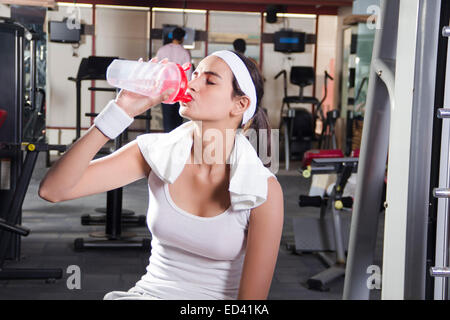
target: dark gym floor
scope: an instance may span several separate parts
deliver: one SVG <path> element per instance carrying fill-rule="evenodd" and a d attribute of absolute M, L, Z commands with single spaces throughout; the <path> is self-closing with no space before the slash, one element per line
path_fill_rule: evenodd
<path fill-rule="evenodd" d="M 23 206 L 23 225 L 32 230 L 29 236 L 22 238 L 21 261 L 6 261 L 5 268 L 63 268 L 63 278 L 53 283 L 47 283 L 42 280 L 0 280 L 0 299 L 60 299 L 67 300 L 102 299 L 106 292 L 117 290 L 127 290 L 135 284 L 145 272 L 150 253 L 134 249 L 87 249 L 81 252 L 75 251 L 73 247 L 74 239 L 78 238 L 93 239 L 88 235 L 95 231 L 104 231 L 104 226 L 82 226 L 80 220 L 82 214 L 97 214 L 94 209 L 106 206 L 106 193 L 55 204 L 49 203 L 39 198 L 37 193 L 39 183 L 46 171 L 44 154 L 40 154 Z M 304 284 L 309 277 L 323 270 L 324 266 L 314 254 L 295 254 L 287 249 L 287 244 L 294 244 L 292 217 L 319 212 L 313 208 L 298 208 L 298 194 L 308 194 L 309 182 L 301 177 L 296 170 L 298 163 L 293 162 L 289 171 L 280 169 L 277 175 L 283 189 L 285 200 L 285 220 L 281 245 L 274 276 L 268 298 L 277 300 L 324 299 L 342 299 L 344 279 L 340 279 L 331 284 L 328 292 L 309 291 Z M 123 208 L 134 211 L 138 215 L 145 215 L 147 209 L 148 197 L 146 181 L 143 179 L 123 188 Z M 72 273 L 66 270 L 71 265 L 79 266 L 81 273 L 81 289 L 68 289 L 67 283 Z M 382 247 L 382 237 L 384 221 L 382 217 L 379 227 L 375 265 L 381 265 Z M 144 227 L 133 227 L 123 231 L 136 233 L 136 238 L 150 237 L 149 231 Z M 372 290 L 370 299 L 380 299 L 379 290 Z M 281 169 L 285 164 L 280 164 Z"/>

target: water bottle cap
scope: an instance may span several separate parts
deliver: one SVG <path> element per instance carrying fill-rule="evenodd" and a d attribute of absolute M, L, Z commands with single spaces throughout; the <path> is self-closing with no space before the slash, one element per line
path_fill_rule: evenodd
<path fill-rule="evenodd" d="M 175 102 L 179 101 L 184 102 L 188 102 L 192 100 L 192 98 L 190 95 L 186 95 L 186 91 L 188 87 L 188 80 L 186 75 L 186 71 L 188 71 L 191 67 L 191 63 L 186 63 L 181 66 L 181 65 L 177 64 L 178 69 L 179 68 L 181 76 L 180 83 L 180 87 L 179 91 L 177 95 L 174 99 Z"/>

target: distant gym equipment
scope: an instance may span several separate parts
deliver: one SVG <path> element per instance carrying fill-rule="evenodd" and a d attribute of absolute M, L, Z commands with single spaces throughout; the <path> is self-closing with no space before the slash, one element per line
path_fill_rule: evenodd
<path fill-rule="evenodd" d="M 114 59 L 118 59 L 118 57 L 107 57 L 91 56 L 87 58 L 82 58 L 76 77 L 69 77 L 68 80 L 75 82 L 76 88 L 76 136 L 74 141 L 79 139 L 81 135 L 81 92 L 82 82 L 86 80 L 106 80 L 106 70 L 108 66 Z"/>
<path fill-rule="evenodd" d="M 294 217 L 293 224 L 295 240 L 295 252 L 308 252 L 317 253 L 327 266 L 327 269 L 311 277 L 307 281 L 307 288 L 322 291 L 330 290 L 327 285 L 338 278 L 344 276 L 345 272 L 346 255 L 345 252 L 348 244 L 351 216 L 349 212 L 342 210 L 352 208 L 353 202 L 352 198 L 343 196 L 344 189 L 351 174 L 357 172 L 358 162 L 358 158 L 324 158 L 320 159 L 313 159 L 309 167 L 301 172 L 306 179 L 315 174 L 328 174 L 337 173 L 337 179 L 330 193 L 323 196 L 309 196 L 299 195 L 299 207 L 316 207 L 320 208 L 320 217 Z"/>
<path fill-rule="evenodd" d="M 106 214 L 99 216 L 93 216 L 86 214 L 81 217 L 81 225 L 105 225 L 105 232 L 100 232 L 90 233 L 93 238 L 102 238 L 101 240 L 86 241 L 82 238 L 75 239 L 74 244 L 74 249 L 80 251 L 89 248 L 141 248 L 148 251 L 150 247 L 150 240 L 145 238 L 140 241 L 133 241 L 130 239 L 135 234 L 122 232 L 122 226 L 146 226 L 146 215 L 134 216 L 134 212 L 122 208 L 122 204 L 123 188 L 118 188 L 107 192 L 106 208 L 97 208 L 96 211 Z M 76 140 L 80 137 L 81 108 L 80 104 L 81 84 L 83 80 L 106 80 L 106 71 L 109 65 L 116 57 L 91 56 L 87 58 L 83 58 L 80 64 L 76 78 L 69 77 L 68 80 L 75 81 L 77 93 L 77 127 Z M 127 138 L 127 130 L 115 139 L 114 144 L 114 148 L 103 148 L 100 153 L 109 153 L 119 149 L 122 145 L 123 140 Z M 116 88 L 106 87 L 89 87 L 89 91 L 106 92 L 117 92 Z M 134 117 L 137 119 L 142 119 L 146 120 L 147 132 L 149 132 L 151 116 L 149 109 L 146 114 Z M 98 113 L 84 113 L 88 117 L 95 117 Z"/>
<path fill-rule="evenodd" d="M 43 101 L 37 103 L 36 94 L 39 90 L 36 86 L 36 47 L 37 35 L 10 19 L 0 18 L 0 70 L 2 70 L 2 84 L 0 88 L 0 94 L 2 101 L 0 108 L 0 204 L 0 266 L 0 279 L 39 279 L 54 280 L 62 277 L 62 269 L 13 269 L 3 268 L 6 260 L 20 260 L 21 236 L 27 236 L 31 231 L 21 225 L 22 206 L 35 165 L 40 151 L 47 152 L 51 150 L 65 151 L 66 145 L 49 145 L 38 141 L 42 140 L 41 124 L 37 123 L 39 117 L 46 116 L 41 114 Z M 30 81 L 29 104 L 25 98 L 26 89 L 24 84 L 25 72 L 25 66 L 24 49 L 27 40 L 29 42 L 30 52 Z M 24 142 L 25 131 L 31 134 L 27 137 L 33 141 Z M 24 115 L 24 106 L 28 107 L 29 114 Z M 23 152 L 27 153 L 23 162 Z"/>
<path fill-rule="evenodd" d="M 51 281 L 62 277 L 62 269 L 39 269 L 35 268 L 31 269 L 13 269 L 3 268 L 12 240 L 11 233 L 22 236 L 29 236 L 30 230 L 20 225 L 21 215 L 21 210 L 35 165 L 40 151 L 47 152 L 51 150 L 56 150 L 61 152 L 65 151 L 66 146 L 62 145 L 35 144 L 29 143 L 16 144 L 12 143 L 6 143 L 0 142 L 0 153 L 3 151 L 19 152 L 26 151 L 26 156 L 22 166 L 20 175 L 18 178 L 15 189 L 11 190 L 12 196 L 6 211 L 6 219 L 0 218 L 0 230 L 4 230 L 6 233 L 0 233 L 0 280 L 11 279 L 43 279 Z"/>
<path fill-rule="evenodd" d="M 318 99 L 314 97 L 304 96 L 303 92 L 305 87 L 313 84 L 315 76 L 313 68 L 304 66 L 292 66 L 290 72 L 290 83 L 300 87 L 299 96 L 289 96 L 287 90 L 287 74 L 286 70 L 282 70 L 273 78 L 276 79 L 283 74 L 283 79 L 284 95 L 280 112 L 280 130 L 283 126 L 285 159 L 285 166 L 288 171 L 289 163 L 292 153 L 292 149 L 295 143 L 298 147 L 298 157 L 301 159 L 305 151 L 310 149 L 314 133 L 313 128 L 313 120 L 311 115 L 305 110 L 291 108 L 291 104 L 296 104 L 300 103 L 318 105 L 319 103 Z M 302 125 L 295 125 L 296 122 L 301 122 Z M 307 122 L 311 122 L 308 127 Z M 298 130 L 302 130 L 300 135 Z M 284 109 L 287 105 L 287 110 Z"/>
<path fill-rule="evenodd" d="M 324 116 L 322 106 L 328 95 L 327 85 L 327 80 L 335 80 L 324 70 L 324 97 L 319 101 L 316 97 L 303 96 L 304 88 L 314 83 L 315 76 L 313 67 L 297 66 L 292 66 L 290 74 L 290 80 L 291 84 L 298 85 L 300 89 L 298 96 L 288 96 L 287 89 L 287 74 L 286 70 L 282 70 L 273 78 L 276 79 L 283 75 L 284 94 L 280 114 L 280 130 L 282 129 L 284 137 L 285 165 L 287 171 L 289 168 L 289 162 L 292 157 L 301 160 L 305 152 L 311 148 L 312 142 L 316 140 L 315 132 L 317 120 L 320 119 L 323 125 L 322 133 L 319 138 L 319 149 L 323 145 L 327 143 L 329 139 L 334 139 L 332 144 L 334 150 L 336 145 L 334 134 L 335 121 L 339 116 L 338 110 L 333 110 L 327 113 L 327 117 Z M 313 105 L 312 113 L 300 108 L 294 109 L 290 105 L 299 103 Z M 287 105 L 287 110 L 284 109 Z"/>

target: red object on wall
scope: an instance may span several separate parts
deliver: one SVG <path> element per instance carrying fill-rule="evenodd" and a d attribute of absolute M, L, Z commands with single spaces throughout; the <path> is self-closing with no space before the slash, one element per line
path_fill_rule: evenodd
<path fill-rule="evenodd" d="M 7 111 L 2 109 L 0 109 L 0 129 L 6 119 L 7 115 Z"/>

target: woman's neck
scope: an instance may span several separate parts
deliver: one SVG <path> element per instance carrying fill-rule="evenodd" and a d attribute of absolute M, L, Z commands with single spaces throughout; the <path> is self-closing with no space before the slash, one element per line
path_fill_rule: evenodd
<path fill-rule="evenodd" d="M 230 162 L 228 160 L 234 146 L 236 133 L 236 129 L 228 128 L 220 125 L 196 121 L 194 124 L 195 128 L 193 132 L 193 146 L 191 152 L 191 163 L 202 166 L 209 167 L 213 167 L 224 166 Z"/>

